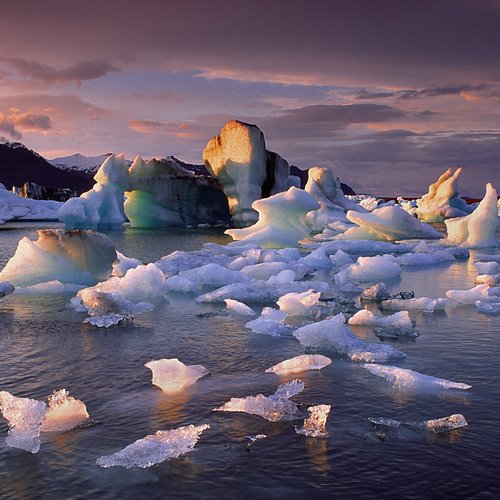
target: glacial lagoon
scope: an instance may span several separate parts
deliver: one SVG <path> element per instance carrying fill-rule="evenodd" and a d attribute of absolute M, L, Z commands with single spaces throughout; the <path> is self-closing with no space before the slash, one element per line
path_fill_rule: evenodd
<path fill-rule="evenodd" d="M 410 310 L 420 336 L 413 340 L 385 341 L 408 355 L 394 365 L 473 386 L 469 391 L 404 391 L 363 369 L 362 364 L 333 357 L 333 363 L 321 370 L 280 377 L 264 370 L 277 363 L 305 352 L 294 336 L 276 337 L 254 333 L 244 326 L 249 318 L 232 314 L 222 305 L 194 303 L 195 294 L 170 293 L 154 310 L 137 316 L 132 323 L 103 330 L 82 323 L 85 315 L 67 307 L 72 295 L 10 295 L 0 302 L 0 389 L 25 397 L 43 400 L 55 390 L 65 387 L 75 397 L 84 401 L 95 425 L 62 433 L 43 433 L 40 451 L 35 455 L 6 446 L 7 424 L 0 420 L 0 497 L 5 498 L 90 498 L 184 497 L 189 498 L 319 498 L 354 495 L 358 498 L 435 496 L 461 498 L 499 496 L 498 460 L 500 393 L 500 317 L 480 313 L 474 305 L 461 305 L 431 314 Z M 273 393 L 279 384 L 296 378 L 304 381 L 305 390 L 293 398 L 306 417 L 308 405 L 329 404 L 332 408 L 327 422 L 328 440 L 299 436 L 293 428 L 303 421 L 271 423 L 255 415 L 212 412 L 232 397 Z M 112 454 L 145 435 L 190 424 L 210 424 L 191 453 L 146 469 L 101 468 L 95 463 L 100 456 Z M 208 241 L 226 245 L 231 239 L 220 229 L 135 230 L 127 227 L 123 232 L 107 232 L 121 253 L 150 263 L 175 250 L 195 251 Z M 386 281 L 390 293 L 412 289 L 416 296 L 443 297 L 448 289 L 471 289 L 477 274 L 472 258 L 423 267 L 405 267 L 401 277 Z M 203 364 L 211 373 L 177 394 L 166 394 L 151 384 L 151 373 L 143 364 L 159 358 L 178 358 L 186 364 Z M 469 426 L 440 435 L 406 428 L 380 430 L 367 419 L 383 417 L 405 421 L 420 421 L 463 413 Z M 61 226 L 39 223 L 8 223 L 0 231 L 0 267 L 4 267 L 23 235 L 35 240 L 37 228 Z M 354 333 L 365 340 L 379 342 L 371 327 L 351 326 Z M 248 435 L 267 434 L 249 447 Z"/>

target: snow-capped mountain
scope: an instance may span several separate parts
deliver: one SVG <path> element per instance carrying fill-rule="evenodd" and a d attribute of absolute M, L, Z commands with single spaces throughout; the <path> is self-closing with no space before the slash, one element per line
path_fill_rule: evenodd
<path fill-rule="evenodd" d="M 72 155 L 63 157 L 59 157 L 49 160 L 49 163 L 62 170 L 66 170 L 84 172 L 91 175 L 94 175 L 100 166 L 111 153 L 94 156 L 87 156 L 77 153 Z"/>

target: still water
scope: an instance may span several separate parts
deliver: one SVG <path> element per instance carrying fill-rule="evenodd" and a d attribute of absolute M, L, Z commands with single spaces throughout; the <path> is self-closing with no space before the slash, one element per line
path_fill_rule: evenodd
<path fill-rule="evenodd" d="M 469 392 L 413 393 L 398 391 L 357 364 L 337 359 L 322 371 L 298 374 L 306 389 L 294 399 L 302 405 L 332 404 L 328 425 L 329 440 L 317 440 L 297 435 L 293 427 L 301 422 L 270 423 L 254 415 L 211 412 L 232 397 L 272 393 L 280 383 L 291 379 L 263 373 L 267 367 L 304 352 L 294 338 L 275 338 L 250 332 L 243 317 L 199 314 L 223 312 L 220 306 L 194 304 L 194 295 L 175 294 L 149 314 L 139 315 L 131 325 L 100 330 L 81 323 L 84 316 L 67 308 L 70 296 L 9 296 L 0 303 L 0 388 L 19 396 L 42 399 L 63 386 L 84 403 L 98 426 L 61 433 L 42 434 L 41 450 L 34 455 L 4 445 L 7 427 L 3 419 L 0 423 L 0 498 L 426 498 L 498 498 L 500 494 L 500 373 L 500 318 L 481 314 L 471 305 L 433 314 L 413 313 L 420 336 L 411 342 L 390 342 L 408 356 L 399 366 L 474 386 Z M 212 426 L 201 437 L 193 453 L 148 469 L 99 468 L 96 461 L 159 429 L 168 429 L 192 423 Z M 110 234 L 120 252 L 150 262 L 174 250 L 196 250 L 206 241 L 229 242 L 221 230 L 128 231 Z M 450 288 L 472 288 L 476 272 L 470 260 L 420 269 L 406 268 L 400 280 L 389 282 L 391 291 L 414 290 L 417 296 L 440 297 Z M 165 394 L 151 383 L 151 373 L 143 364 L 152 359 L 177 357 L 186 364 L 203 364 L 212 374 L 175 396 Z M 422 420 L 441 417 L 462 412 L 470 425 L 464 429 L 436 436 L 412 431 L 389 432 L 386 436 L 377 436 L 367 417 L 388 417 L 403 420 Z M 0 231 L 0 266 L 5 264 L 23 235 L 35 240 L 38 224 L 10 225 Z M 247 449 L 246 435 L 261 433 L 269 436 Z M 370 328 L 354 328 L 356 335 L 378 342 Z"/>

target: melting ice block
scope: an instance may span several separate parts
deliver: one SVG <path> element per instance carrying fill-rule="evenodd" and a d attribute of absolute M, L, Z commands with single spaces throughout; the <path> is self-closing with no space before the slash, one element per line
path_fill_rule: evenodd
<path fill-rule="evenodd" d="M 15 254 L 9 261 L 0 274 L 0 279 L 9 281 L 16 286 L 28 286 L 55 280 L 65 283 L 82 284 L 88 285 L 109 277 L 112 271 L 112 266 L 117 256 L 113 242 L 108 236 L 92 231 L 66 231 L 54 229 L 38 230 L 38 240 L 32 241 L 25 237 L 19 241 Z"/>
<path fill-rule="evenodd" d="M 401 273 L 401 268 L 396 259 L 393 255 L 380 255 L 372 257 L 358 257 L 357 262 L 348 266 L 347 268 L 341 271 L 334 276 L 335 282 L 339 285 L 343 285 L 352 282 L 367 282 L 376 281 L 398 277 Z"/>
<path fill-rule="evenodd" d="M 251 308 L 245 304 L 236 300 L 230 299 L 225 299 L 224 301 L 226 305 L 227 308 L 234 312 L 238 314 L 249 316 L 253 316 L 256 315 L 255 311 Z"/>
<path fill-rule="evenodd" d="M 390 294 L 385 284 L 381 282 L 366 288 L 362 291 L 360 298 L 366 301 L 375 301 L 373 302 L 385 300 L 390 298 Z"/>
<path fill-rule="evenodd" d="M 486 302 L 479 300 L 475 301 L 475 305 L 479 312 L 483 313 L 484 314 L 488 314 L 495 315 L 500 314 L 500 296 L 498 302 Z"/>
<path fill-rule="evenodd" d="M 279 193 L 265 199 L 260 199 L 252 203 L 252 207 L 259 213 L 259 220 L 252 226 L 242 229 L 231 229 L 224 231 L 234 239 L 256 244 L 265 248 L 276 248 L 295 247 L 300 240 L 309 235 L 310 229 L 305 222 L 305 217 L 308 211 L 316 209 L 319 205 L 310 194 L 298 188 L 292 187 L 285 192 Z"/>
<path fill-rule="evenodd" d="M 483 199 L 471 214 L 466 216 L 450 219 L 445 221 L 448 234 L 448 239 L 452 244 L 459 245 L 464 245 L 471 248 L 492 247 L 498 246 L 498 242 L 496 238 L 495 233 L 499 225 L 498 209 L 497 208 L 497 193 L 490 182 L 486 186 L 486 193 Z"/>
<path fill-rule="evenodd" d="M 422 310 L 427 313 L 432 313 L 437 310 L 444 310 L 448 302 L 448 300 L 444 298 L 433 299 L 425 297 L 418 297 L 420 298 L 398 299 L 393 299 L 383 300 L 380 306 L 382 309 L 397 310 Z"/>
<path fill-rule="evenodd" d="M 15 288 L 10 282 L 6 281 L 0 281 L 0 299 L 14 292 Z"/>
<path fill-rule="evenodd" d="M 152 360 L 144 365 L 152 371 L 152 383 L 160 388 L 166 393 L 179 391 L 193 384 L 199 379 L 209 374 L 209 372 L 203 365 L 186 365 L 176 358 L 168 359 Z"/>
<path fill-rule="evenodd" d="M 490 285 L 487 283 L 476 285 L 476 286 L 470 289 L 466 290 L 450 290 L 446 292 L 446 297 L 449 299 L 455 300 L 456 302 L 464 304 L 473 304 L 479 300 L 489 300 L 489 293 Z"/>
<path fill-rule="evenodd" d="M 6 444 L 11 447 L 21 449 L 33 453 L 38 453 L 40 446 L 40 433 L 41 425 L 47 411 L 47 407 L 44 402 L 27 398 L 18 398 L 6 391 L 0 391 L 0 409 L 3 416 L 8 422 L 9 428 L 8 435 L 5 440 Z"/>
<path fill-rule="evenodd" d="M 306 355 L 300 355 L 290 359 L 285 360 L 265 370 L 266 373 L 274 373 L 280 376 L 284 376 L 311 370 L 319 370 L 331 364 L 332 360 L 329 358 L 320 354 L 310 355 L 304 354 Z"/>
<path fill-rule="evenodd" d="M 277 304 L 280 310 L 288 315 L 292 315 L 309 316 L 313 314 L 314 306 L 316 306 L 320 300 L 321 292 L 316 292 L 312 290 L 308 290 L 301 293 L 294 292 L 283 295 L 278 299 Z"/>
<path fill-rule="evenodd" d="M 436 419 L 432 419 L 423 421 L 401 421 L 385 418 L 371 418 L 367 419 L 375 426 L 390 427 L 398 427 L 403 426 L 412 429 L 428 431 L 434 433 L 440 433 L 447 432 L 468 426 L 468 424 L 465 418 L 462 414 L 454 414 L 449 416 Z"/>
<path fill-rule="evenodd" d="M 292 331 L 284 322 L 287 316 L 287 313 L 266 306 L 259 317 L 246 323 L 246 327 L 250 329 L 255 333 L 264 334 L 274 336 L 286 335 Z"/>
<path fill-rule="evenodd" d="M 41 428 L 41 432 L 57 432 L 70 430 L 87 422 L 90 417 L 87 411 L 86 406 L 83 402 L 70 396 L 66 389 L 60 389 L 52 394 L 48 399 L 48 410 L 43 420 Z"/>
<path fill-rule="evenodd" d="M 410 336 L 418 336 L 413 326 L 415 326 L 406 310 L 395 313 L 387 316 L 381 315 L 379 311 L 376 313 L 366 309 L 362 309 L 355 314 L 348 320 L 348 325 L 371 325 L 375 327 L 380 327 L 383 331 L 398 332 L 399 335 Z"/>
<path fill-rule="evenodd" d="M 261 394 L 254 396 L 249 396 L 242 398 L 233 398 L 228 402 L 213 411 L 234 412 L 240 412 L 257 415 L 269 421 L 274 422 L 285 420 L 293 420 L 300 417 L 300 412 L 297 407 L 289 398 L 301 392 L 304 388 L 304 383 L 298 380 L 293 381 L 280 385 L 274 394 L 268 397 Z"/>
<path fill-rule="evenodd" d="M 131 468 L 135 467 L 144 468 L 150 467 L 166 460 L 179 457 L 188 453 L 193 450 L 201 434 L 211 427 L 207 424 L 197 426 L 189 425 L 166 431 L 159 430 L 154 434 L 138 440 L 118 452 L 108 456 L 104 456 L 97 459 L 97 464 L 104 468 L 116 466 L 127 468 Z"/>
<path fill-rule="evenodd" d="M 453 389 L 466 390 L 471 388 L 469 384 L 455 382 L 427 375 L 408 369 L 391 366 L 384 366 L 376 364 L 364 364 L 362 366 L 373 374 L 380 377 L 384 378 L 391 383 L 398 389 L 411 390 Z"/>
<path fill-rule="evenodd" d="M 325 439 L 328 438 L 329 434 L 326 430 L 326 423 L 331 407 L 330 405 L 317 405 L 307 408 L 310 415 L 304 422 L 304 424 L 301 428 L 296 427 L 295 429 L 298 434 L 304 435 L 309 437 Z"/>
<path fill-rule="evenodd" d="M 362 361 L 370 363 L 389 362 L 395 360 L 403 359 L 405 354 L 389 345 L 364 341 L 355 336 L 345 323 L 345 318 L 343 314 L 339 314 L 331 318 L 304 326 L 296 330 L 293 334 L 305 348 L 317 351 L 325 351 L 349 358 L 353 361 Z"/>

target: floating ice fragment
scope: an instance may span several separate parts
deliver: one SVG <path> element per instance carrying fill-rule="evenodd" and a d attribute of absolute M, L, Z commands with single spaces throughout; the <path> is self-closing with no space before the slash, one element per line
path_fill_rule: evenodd
<path fill-rule="evenodd" d="M 259 440 L 267 438 L 267 435 L 265 434 L 259 434 L 255 435 L 250 435 L 245 437 L 250 441 L 250 442 L 248 446 L 250 446 L 255 442 Z"/>
<path fill-rule="evenodd" d="M 128 323 L 133 321 L 133 316 L 126 314 L 112 314 L 114 313 L 101 316 L 95 316 L 84 319 L 84 323 L 90 324 L 99 328 L 108 328 L 112 326 L 121 325 Z"/>
<path fill-rule="evenodd" d="M 475 261 L 474 266 L 477 270 L 479 274 L 486 274 L 491 275 L 496 274 L 500 272 L 500 264 L 496 262 L 492 261 L 490 262 L 476 262 Z"/>
<path fill-rule="evenodd" d="M 398 256 L 396 259 L 399 264 L 403 266 L 422 266 L 438 264 L 445 262 L 451 262 L 455 261 L 455 257 L 449 252 L 445 250 L 441 250 L 430 253 L 422 253 L 418 252 L 414 253 L 408 253 Z"/>
<path fill-rule="evenodd" d="M 285 335 L 291 332 L 291 328 L 283 323 L 287 316 L 287 313 L 266 306 L 259 317 L 246 323 L 246 327 L 250 329 L 255 333 L 264 334 L 272 336 L 276 336 Z"/>
<path fill-rule="evenodd" d="M 266 373 L 275 373 L 276 375 L 283 376 L 302 372 L 310 370 L 319 370 L 331 364 L 332 360 L 329 358 L 320 354 L 310 355 L 304 354 L 306 355 L 300 355 L 290 359 L 285 360 L 265 370 Z"/>
<path fill-rule="evenodd" d="M 383 331 L 376 334 L 379 336 L 392 336 L 387 333 L 392 332 L 397 333 L 397 336 L 407 336 L 414 337 L 418 335 L 414 328 L 415 326 L 406 310 L 402 311 L 386 316 L 381 315 L 377 310 L 377 315 L 370 310 L 364 309 L 359 311 L 348 320 L 348 325 L 372 325 L 375 327 L 380 327 Z"/>
<path fill-rule="evenodd" d="M 117 260 L 114 262 L 113 267 L 112 275 L 120 277 L 124 276 L 129 269 L 132 269 L 142 265 L 142 262 L 138 259 L 128 257 L 124 255 L 117 251 Z"/>
<path fill-rule="evenodd" d="M 366 301 L 381 301 L 389 298 L 390 294 L 385 284 L 381 282 L 364 289 L 360 297 L 362 299 Z"/>
<path fill-rule="evenodd" d="M 14 292 L 15 288 L 14 287 L 10 282 L 6 281 L 0 281 L 0 299 Z"/>
<path fill-rule="evenodd" d="M 60 389 L 52 394 L 48 399 L 48 410 L 42 423 L 41 428 L 41 432 L 53 432 L 66 431 L 82 425 L 88 421 L 89 417 L 85 404 L 81 401 L 70 396 L 66 389 Z"/>
<path fill-rule="evenodd" d="M 382 301 L 380 306 L 382 309 L 397 310 L 422 310 L 427 313 L 432 313 L 437 310 L 444 310 L 448 302 L 448 300 L 444 298 L 431 299 L 426 297 L 419 297 L 421 298 L 399 299 L 391 299 Z"/>
<path fill-rule="evenodd" d="M 414 421 L 402 421 L 386 418 L 367 418 L 371 423 L 376 426 L 390 427 L 395 428 L 403 426 L 412 429 L 428 431 L 434 433 L 440 433 L 447 432 L 468 426 L 468 424 L 465 418 L 462 414 L 454 414 L 449 416 L 436 419 L 432 419 L 418 422 Z"/>
<path fill-rule="evenodd" d="M 333 264 L 338 267 L 343 267 L 341 266 L 352 264 L 353 260 L 349 254 L 340 249 L 335 252 L 335 254 L 330 256 L 330 258 Z"/>
<path fill-rule="evenodd" d="M 230 299 L 225 299 L 224 301 L 226 305 L 227 308 L 234 312 L 238 314 L 249 316 L 253 316 L 257 313 L 251 308 L 245 304 L 236 300 Z"/>
<path fill-rule="evenodd" d="M 257 415 L 269 421 L 274 422 L 285 420 L 293 420 L 300 417 L 300 413 L 297 407 L 289 398 L 299 393 L 304 389 L 304 383 L 298 380 L 293 381 L 280 385 L 275 393 L 268 397 L 261 394 L 254 396 L 249 396 L 242 398 L 233 398 L 228 402 L 213 411 L 234 412 L 240 412 Z"/>
<path fill-rule="evenodd" d="M 372 257 L 359 257 L 356 263 L 350 265 L 345 269 L 336 274 L 334 278 L 337 285 L 342 285 L 351 282 L 367 282 L 376 281 L 398 277 L 401 273 L 401 268 L 396 259 L 393 255 L 379 255 Z"/>
<path fill-rule="evenodd" d="M 331 407 L 330 405 L 316 405 L 308 408 L 310 416 L 304 420 L 304 426 L 299 428 L 297 426 L 295 429 L 297 433 L 305 436 L 324 439 L 328 438 L 329 434 L 326 430 L 326 421 L 330 411 Z"/>
<path fill-rule="evenodd" d="M 203 365 L 186 365 L 176 358 L 153 360 L 144 365 L 152 371 L 152 383 L 160 388 L 167 393 L 179 391 L 193 384 L 199 379 L 209 374 L 209 372 Z"/>
<path fill-rule="evenodd" d="M 8 422 L 9 430 L 5 442 L 9 447 L 18 448 L 33 453 L 37 453 L 40 448 L 40 431 L 41 425 L 47 411 L 47 405 L 42 401 L 26 398 L 18 398 L 6 391 L 0 391 L 0 409 L 3 416 Z"/>
<path fill-rule="evenodd" d="M 396 388 L 409 390 L 416 389 L 453 389 L 466 390 L 471 388 L 469 384 L 455 382 L 423 374 L 412 370 L 391 366 L 384 366 L 376 364 L 364 364 L 362 366 L 373 374 L 380 377 L 384 378 L 393 384 Z"/>
<path fill-rule="evenodd" d="M 488 291 L 490 287 L 488 283 L 484 283 L 467 290 L 450 290 L 446 292 L 446 297 L 450 299 L 454 300 L 459 303 L 466 304 L 473 304 L 477 301 L 486 299 L 487 300 L 489 296 Z"/>
<path fill-rule="evenodd" d="M 138 440 L 112 455 L 100 457 L 97 461 L 98 465 L 104 468 L 119 466 L 127 468 L 137 467 L 142 468 L 150 467 L 166 460 L 179 457 L 193 450 L 201 434 L 211 427 L 207 424 L 197 426 L 189 425 L 166 431 L 159 430 L 154 434 Z"/>
<path fill-rule="evenodd" d="M 486 314 L 488 314 L 495 315 L 500 314 L 500 300 L 497 302 L 485 302 L 478 300 L 476 302 L 475 300 L 475 305 L 479 312 Z"/>
<path fill-rule="evenodd" d="M 321 294 L 320 292 L 316 292 L 312 290 L 308 290 L 301 293 L 292 292 L 284 295 L 278 299 L 277 304 L 280 310 L 281 311 L 289 315 L 294 315 L 309 316 L 313 314 L 313 308 L 318 304 Z"/>

